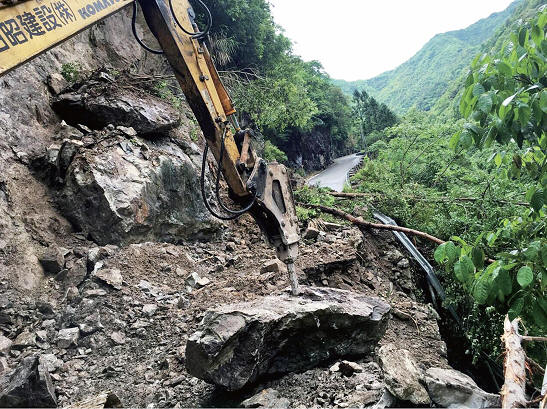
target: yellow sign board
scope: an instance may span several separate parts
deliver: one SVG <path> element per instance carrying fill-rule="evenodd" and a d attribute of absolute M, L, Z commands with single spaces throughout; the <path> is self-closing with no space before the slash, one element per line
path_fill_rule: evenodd
<path fill-rule="evenodd" d="M 33 58 L 131 3 L 134 0 L 30 0 L 25 2 L 6 7 L 0 8 L 0 75 Z"/>

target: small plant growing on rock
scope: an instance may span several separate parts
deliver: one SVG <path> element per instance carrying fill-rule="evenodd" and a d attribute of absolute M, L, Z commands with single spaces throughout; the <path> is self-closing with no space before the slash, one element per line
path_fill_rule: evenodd
<path fill-rule="evenodd" d="M 64 78 L 64 79 L 70 83 L 72 83 L 76 82 L 80 78 L 80 74 L 81 68 L 79 64 L 73 63 L 66 63 L 62 65 L 61 70 L 61 74 Z"/>

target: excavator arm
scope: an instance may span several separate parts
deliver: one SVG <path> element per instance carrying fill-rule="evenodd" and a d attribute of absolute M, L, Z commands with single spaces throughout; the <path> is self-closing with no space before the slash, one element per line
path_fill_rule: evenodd
<path fill-rule="evenodd" d="M 204 36 L 199 34 L 194 12 L 188 0 L 138 0 L 150 29 L 156 38 L 179 83 L 184 94 L 205 136 L 206 144 L 202 174 L 202 186 L 203 198 L 210 211 L 218 217 L 228 219 L 234 218 L 244 212 L 228 208 L 219 201 L 222 210 L 219 214 L 209 205 L 203 182 L 207 150 L 211 150 L 230 189 L 231 198 L 251 214 L 261 229 L 270 244 L 275 247 L 279 259 L 287 264 L 293 294 L 298 294 L 298 283 L 293 265 L 298 255 L 299 233 L 295 207 L 287 170 L 283 165 L 276 162 L 269 163 L 258 157 L 251 144 L 252 131 L 240 129 L 236 116 L 236 111 L 215 67 L 204 40 Z M 0 1 L 0 75 L 27 61 L 111 14 L 133 2 L 128 0 L 54 0 Z"/>

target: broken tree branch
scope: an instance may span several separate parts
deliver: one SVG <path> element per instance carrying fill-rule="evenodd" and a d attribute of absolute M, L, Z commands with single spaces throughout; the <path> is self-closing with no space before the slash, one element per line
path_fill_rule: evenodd
<path fill-rule="evenodd" d="M 474 202 L 483 201 L 484 199 L 480 198 L 466 197 L 452 198 L 446 197 L 428 198 L 424 198 L 413 196 L 401 196 L 407 199 L 426 202 L 439 203 L 462 202 Z M 375 197 L 382 196 L 382 194 L 368 193 L 355 193 L 333 192 L 328 192 L 328 194 L 334 197 L 347 199 L 363 197 Z M 505 205 L 506 204 L 529 207 L 529 203 L 523 202 L 514 202 L 507 200 L 495 199 L 491 199 L 492 202 Z"/>
<path fill-rule="evenodd" d="M 547 337 L 529 336 L 522 336 L 522 341 L 539 342 L 547 342 Z"/>
<path fill-rule="evenodd" d="M 358 226 L 368 228 L 395 231 L 420 237 L 440 245 L 445 243 L 445 241 L 427 233 L 412 229 L 399 226 L 369 222 L 360 217 L 356 217 L 350 214 L 340 210 L 320 205 L 314 205 L 300 202 L 296 202 L 298 206 L 310 208 L 322 211 L 347 220 Z M 496 261 L 490 258 L 486 258 L 485 261 L 490 264 L 494 263 Z"/>
<path fill-rule="evenodd" d="M 525 390 L 526 386 L 526 367 L 525 369 L 526 356 L 521 344 L 522 337 L 519 335 L 518 328 L 519 318 L 512 321 L 506 316 L 504 324 L 504 332 L 502 339 L 505 345 L 505 355 L 504 370 L 505 382 L 500 393 L 502 400 L 502 408 L 519 408 L 526 407 L 528 402 L 526 398 Z"/>
<path fill-rule="evenodd" d="M 360 217 L 355 217 L 350 214 L 337 209 L 332 208 L 320 205 L 314 205 L 297 202 L 299 206 L 320 210 L 323 212 L 331 214 L 345 219 L 361 227 L 397 231 L 421 237 L 440 245 L 441 244 L 445 243 L 445 241 L 424 232 L 399 226 L 388 225 L 369 222 Z"/>

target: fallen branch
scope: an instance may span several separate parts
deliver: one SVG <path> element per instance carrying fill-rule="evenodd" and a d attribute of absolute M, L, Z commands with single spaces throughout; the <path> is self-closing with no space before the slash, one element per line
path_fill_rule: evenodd
<path fill-rule="evenodd" d="M 528 336 L 522 336 L 522 341 L 539 342 L 547 342 L 547 337 Z"/>
<path fill-rule="evenodd" d="M 441 244 L 445 243 L 445 241 L 424 232 L 399 226 L 396 226 L 383 224 L 368 222 L 360 217 L 355 217 L 350 214 L 337 209 L 332 208 L 320 205 L 314 205 L 297 202 L 299 206 L 315 209 L 346 219 L 356 225 L 367 228 L 371 228 L 395 231 L 401 232 L 421 237 L 440 245 Z"/>
<path fill-rule="evenodd" d="M 545 372 L 544 368 L 531 358 L 527 357 L 526 360 L 526 361 L 530 367 L 531 371 L 537 373 L 544 376 Z"/>
<path fill-rule="evenodd" d="M 439 245 L 446 243 L 447 242 L 443 240 L 424 232 L 413 229 L 398 226 L 368 222 L 360 217 L 356 217 L 350 214 L 337 209 L 319 205 L 315 205 L 297 202 L 297 205 L 304 207 L 320 210 L 323 212 L 331 214 L 345 219 L 360 227 L 380 229 L 400 232 L 420 237 L 426 239 Z M 496 261 L 490 258 L 486 258 L 485 260 L 489 265 Z"/>
<path fill-rule="evenodd" d="M 522 337 L 519 335 L 518 328 L 519 318 L 511 321 L 507 315 L 504 324 L 504 334 L 501 338 L 505 345 L 505 355 L 504 370 L 505 382 L 500 393 L 502 400 L 502 408 L 519 408 L 526 407 L 528 402 L 526 398 L 525 390 L 526 386 L 526 369 L 525 364 L 526 360 L 526 356 L 521 344 Z"/>
<path fill-rule="evenodd" d="M 402 195 L 403 198 L 412 200 L 436 203 L 455 202 L 474 202 L 486 200 L 481 198 L 464 197 L 454 198 L 445 197 L 431 198 L 425 198 L 413 196 L 406 196 Z M 350 198 L 369 197 L 375 197 L 382 196 L 382 194 L 368 193 L 355 193 L 333 192 L 328 192 L 328 194 L 334 197 L 341 198 L 345 198 L 352 199 Z M 501 204 L 506 204 L 529 207 L 529 203 L 523 202 L 514 202 L 506 200 L 496 199 L 490 199 L 490 201 Z"/>

